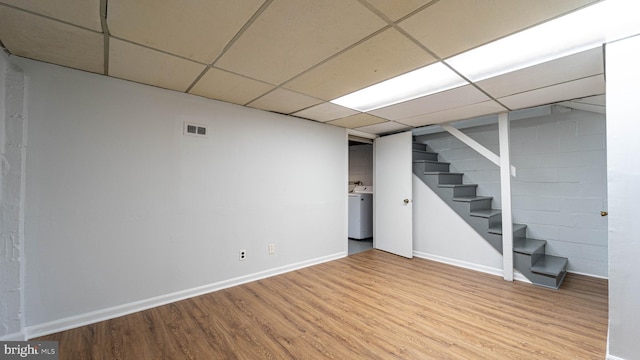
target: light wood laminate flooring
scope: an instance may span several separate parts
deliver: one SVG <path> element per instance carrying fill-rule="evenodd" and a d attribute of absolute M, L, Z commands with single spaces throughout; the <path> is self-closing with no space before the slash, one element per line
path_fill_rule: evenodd
<path fill-rule="evenodd" d="M 506 282 L 502 278 L 418 258 L 407 259 L 377 250 L 370 250 L 352 256 L 125 316 L 39 338 L 60 341 L 60 359 L 546 359 L 603 359 L 605 355 L 608 309 L 606 280 L 569 274 L 560 290 L 547 289 L 520 282 Z"/>

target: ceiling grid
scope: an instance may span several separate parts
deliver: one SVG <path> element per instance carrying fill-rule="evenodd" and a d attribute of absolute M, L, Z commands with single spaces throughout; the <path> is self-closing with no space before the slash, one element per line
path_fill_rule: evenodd
<path fill-rule="evenodd" d="M 245 106 L 286 114 L 378 135 L 443 122 L 466 119 L 523 107 L 574 100 L 604 93 L 604 66 L 600 49 L 583 52 L 475 82 L 448 59 L 599 2 L 595 0 L 495 0 L 488 2 L 473 0 L 266 0 L 204 0 L 194 3 L 175 0 L 59 0 L 54 3 L 45 1 L 0 0 L 0 42 L 10 54 Z M 464 81 L 464 85 L 367 112 L 356 111 L 330 102 L 345 95 L 434 63 L 441 63 Z"/>

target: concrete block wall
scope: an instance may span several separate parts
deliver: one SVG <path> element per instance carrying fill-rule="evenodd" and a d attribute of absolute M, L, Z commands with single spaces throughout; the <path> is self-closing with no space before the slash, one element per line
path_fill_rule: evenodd
<path fill-rule="evenodd" d="M 511 122 L 512 162 L 517 169 L 517 176 L 512 179 L 512 201 L 514 222 L 528 224 L 528 237 L 547 240 L 547 254 L 569 257 L 569 271 L 607 277 L 607 217 L 600 217 L 600 211 L 607 209 L 606 150 L 606 122 L 603 114 L 554 107 L 549 115 Z M 497 167 L 464 144 L 447 133 L 439 133 L 420 137 L 420 142 L 425 142 L 435 151 L 440 153 L 441 159 L 452 163 L 451 170 L 465 173 L 464 182 L 479 184 L 478 195 L 494 196 L 493 207 L 501 208 L 499 172 Z M 497 123 L 463 130 L 468 135 L 494 152 L 499 153 Z"/>
<path fill-rule="evenodd" d="M 8 59 L 4 54 L 0 54 L 0 162 L 1 166 L 0 177 L 0 328 L 0 340 L 24 340 L 23 283 L 24 269 L 23 213 L 24 199 L 23 183 L 24 179 L 24 76 L 18 69 L 10 65 Z"/>

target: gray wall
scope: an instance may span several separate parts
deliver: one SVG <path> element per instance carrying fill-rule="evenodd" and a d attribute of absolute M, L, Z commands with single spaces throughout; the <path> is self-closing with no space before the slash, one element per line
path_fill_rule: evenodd
<path fill-rule="evenodd" d="M 569 271 L 604 277 L 608 276 L 607 267 L 607 218 L 600 216 L 600 210 L 607 210 L 606 155 L 606 124 L 604 115 L 577 110 L 565 111 L 556 108 L 550 115 L 514 121 L 511 124 L 512 150 L 512 163 L 517 169 L 517 176 L 512 179 L 512 197 L 514 222 L 528 224 L 528 237 L 548 240 L 547 253 L 554 255 L 569 257 Z M 479 183 L 478 194 L 494 197 L 494 207 L 500 208 L 500 184 L 498 167 L 446 132 L 418 137 L 420 141 L 426 143 L 435 151 L 440 153 L 440 160 L 452 163 L 451 170 L 465 173 L 465 183 Z M 497 154 L 499 153 L 497 124 L 465 129 L 465 133 Z"/>
<path fill-rule="evenodd" d="M 346 129 L 331 126 L 32 61 L 18 60 L 28 78 L 28 143 L 26 166 L 26 286 L 27 330 L 33 336 L 96 321 L 324 261 L 347 256 L 347 199 L 345 195 L 347 172 Z M 209 137 L 183 136 L 183 122 L 187 121 L 208 126 Z M 247 250 L 247 260 L 239 261 L 239 250 Z M 275 255 L 268 255 L 268 244 L 275 244 Z"/>
<path fill-rule="evenodd" d="M 0 339 L 7 340 L 24 340 L 23 282 L 24 270 L 24 243 L 23 218 L 24 196 L 23 188 L 24 178 L 24 91 L 24 77 L 21 71 L 10 63 L 6 55 L 0 51 L 0 162 L 1 166 L 0 177 L 0 328 Z"/>
<path fill-rule="evenodd" d="M 360 145 L 349 146 L 349 181 L 362 181 L 364 185 L 373 185 L 373 146 L 368 144 Z"/>

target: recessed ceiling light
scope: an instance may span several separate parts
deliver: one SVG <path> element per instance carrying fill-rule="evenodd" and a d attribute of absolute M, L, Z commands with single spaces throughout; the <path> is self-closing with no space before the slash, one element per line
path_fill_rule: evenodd
<path fill-rule="evenodd" d="M 365 112 L 435 93 L 461 86 L 467 84 L 467 82 L 441 62 L 438 62 L 368 87 L 341 97 L 331 101 L 332 103 L 360 111 Z"/>
<path fill-rule="evenodd" d="M 538 64 L 597 47 L 605 43 L 617 40 L 640 33 L 640 21 L 638 17 L 640 10 L 640 0 L 605 0 L 569 14 L 450 58 L 444 61 L 472 81 L 478 81 Z"/>

